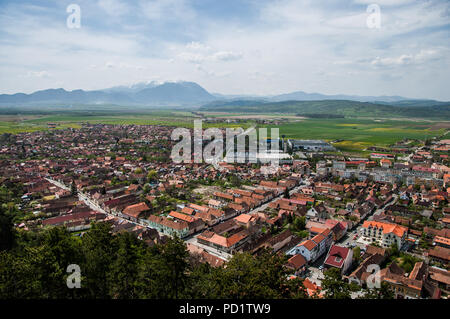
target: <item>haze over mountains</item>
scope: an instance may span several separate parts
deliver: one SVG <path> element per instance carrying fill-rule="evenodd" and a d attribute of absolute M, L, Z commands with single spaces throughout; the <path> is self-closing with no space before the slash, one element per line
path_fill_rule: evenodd
<path fill-rule="evenodd" d="M 429 100 L 414 100 L 399 96 L 367 96 L 345 95 L 326 95 L 318 93 L 307 93 L 300 91 L 271 96 L 261 96 L 227 95 L 210 93 L 195 82 L 168 82 L 160 83 L 156 82 L 140 83 L 129 86 L 120 86 L 99 90 L 88 91 L 82 90 L 67 91 L 61 88 L 43 90 L 28 94 L 21 93 L 0 95 L 0 106 L 34 106 L 47 105 L 64 106 L 87 104 L 92 105 L 111 104 L 128 106 L 132 105 L 149 106 L 201 106 L 212 102 L 217 104 L 244 105 L 272 102 L 295 101 L 345 100 L 363 102 L 376 102 L 382 104 L 397 104 L 405 106 L 426 106 L 439 105 L 444 102 Z"/>

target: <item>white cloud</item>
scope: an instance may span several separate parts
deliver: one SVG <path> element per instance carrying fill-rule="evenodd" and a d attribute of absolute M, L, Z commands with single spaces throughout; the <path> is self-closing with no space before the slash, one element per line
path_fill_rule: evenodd
<path fill-rule="evenodd" d="M 370 62 L 372 66 L 377 67 L 392 67 L 409 65 L 413 64 L 417 65 L 425 63 L 440 58 L 436 50 L 422 50 L 416 54 L 403 54 L 397 57 L 389 57 L 383 58 L 377 57 Z"/>
<path fill-rule="evenodd" d="M 196 42 L 194 41 L 187 44 L 186 47 L 188 50 L 201 51 L 210 51 L 211 49 L 212 48 L 200 42 Z"/>
<path fill-rule="evenodd" d="M 42 71 L 30 71 L 28 72 L 23 76 L 28 77 L 45 78 L 47 78 L 51 76 L 49 72 L 44 70 Z"/>
<path fill-rule="evenodd" d="M 235 61 L 241 59 L 243 56 L 243 54 L 239 52 L 227 51 L 216 51 L 210 46 L 203 43 L 197 42 L 191 42 L 187 44 L 182 48 L 186 50 L 177 54 L 177 57 L 180 59 L 190 63 L 199 64 L 206 62 L 220 62 Z M 175 48 L 173 49 L 176 51 L 179 49 Z"/>
<path fill-rule="evenodd" d="M 128 5 L 126 3 L 119 0 L 99 0 L 98 2 L 98 6 L 103 9 L 106 13 L 112 16 L 120 16 L 128 13 L 130 9 Z"/>
<path fill-rule="evenodd" d="M 385 0 L 367 2 L 380 4 L 382 18 L 381 29 L 375 30 L 366 27 L 366 5 L 357 6 L 354 0 L 301 1 L 287 0 L 253 2 L 254 9 L 250 18 L 233 13 L 233 18 L 225 21 L 218 10 L 195 10 L 188 0 L 140 0 L 133 3 L 122 0 L 99 0 L 94 2 L 82 2 L 82 28 L 75 30 L 65 28 L 65 18 L 38 5 L 24 9 L 20 4 L 0 5 L 0 73 L 0 89 L 4 92 L 32 91 L 64 84 L 66 89 L 94 89 L 137 82 L 156 77 L 164 81 L 177 79 L 197 82 L 209 91 L 231 94 L 275 94 L 298 90 L 331 94 L 387 95 L 394 94 L 413 97 L 417 94 L 432 98 L 450 99 L 446 85 L 449 81 L 450 51 L 448 40 L 448 16 L 450 2 L 433 0 L 425 1 L 392 0 L 388 6 Z M 399 80 L 386 83 L 387 76 L 391 72 Z M 113 17 L 120 17 L 120 23 L 115 22 Z M 362 5 L 366 0 L 356 0 Z"/>
<path fill-rule="evenodd" d="M 151 20 L 186 20 L 193 19 L 196 15 L 195 11 L 189 5 L 186 0 L 140 0 L 140 9 L 147 18 Z"/>
<path fill-rule="evenodd" d="M 353 2 L 360 4 L 365 4 L 369 5 L 372 4 L 376 4 L 382 6 L 396 6 L 414 3 L 415 2 L 417 2 L 417 0 L 356 0 Z"/>
<path fill-rule="evenodd" d="M 229 61 L 238 60 L 242 58 L 243 54 L 241 53 L 237 53 L 229 51 L 219 51 L 210 56 L 210 60 L 211 59 L 215 61 Z"/>

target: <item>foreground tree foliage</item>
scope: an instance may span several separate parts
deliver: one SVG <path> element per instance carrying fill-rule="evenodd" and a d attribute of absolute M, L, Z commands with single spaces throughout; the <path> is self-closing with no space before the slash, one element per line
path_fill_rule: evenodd
<path fill-rule="evenodd" d="M 198 258 L 190 256 L 183 241 L 178 238 L 170 239 L 163 245 L 148 246 L 129 232 L 123 232 L 113 235 L 110 227 L 107 223 L 97 223 L 80 238 L 72 235 L 65 228 L 57 227 L 43 230 L 37 233 L 27 232 L 20 232 L 17 237 L 17 244 L 13 247 L 5 245 L 0 253 L 0 298 L 118 298 L 122 299 L 133 298 L 283 298 L 304 296 L 301 292 L 301 282 L 287 279 L 288 274 L 284 266 L 286 258 L 267 252 L 256 258 L 249 254 L 236 254 L 225 267 L 214 268 L 207 264 L 200 263 Z M 81 270 L 81 289 L 69 289 L 66 284 L 68 276 L 67 267 L 72 264 L 79 265 Z M 6 231 L 11 228 L 7 224 Z"/>
<path fill-rule="evenodd" d="M 212 267 L 208 264 L 201 263 L 197 257 L 189 255 L 183 241 L 178 238 L 169 239 L 164 245 L 157 245 L 150 247 L 129 232 L 123 232 L 113 235 L 109 223 L 95 223 L 81 238 L 72 235 L 64 228 L 57 227 L 35 232 L 19 231 L 15 237 L 15 244 L 11 247 L 5 245 L 0 253 L 0 299 L 17 298 L 43 298 L 47 299 L 64 298 L 98 298 L 103 299 L 118 298 L 122 299 L 137 298 L 230 298 L 234 299 L 253 298 L 308 298 L 300 278 L 289 279 L 289 271 L 284 266 L 288 257 L 265 251 L 257 257 L 247 253 L 241 253 L 234 255 L 225 267 Z M 349 298 L 350 288 L 340 280 L 340 274 L 333 273 L 326 275 L 323 284 L 329 298 Z M 72 264 L 79 265 L 81 272 L 81 289 L 71 289 L 67 287 L 67 278 L 73 273 L 67 272 L 67 267 Z M 384 291 L 376 294 L 379 299 L 386 295 Z M 367 298 L 374 298 L 374 293 L 367 294 Z"/>
<path fill-rule="evenodd" d="M 361 299 L 394 299 L 394 294 L 392 290 L 390 288 L 387 283 L 383 282 L 382 282 L 380 286 L 380 288 L 377 288 L 367 289 L 365 294 L 364 295 Z"/>

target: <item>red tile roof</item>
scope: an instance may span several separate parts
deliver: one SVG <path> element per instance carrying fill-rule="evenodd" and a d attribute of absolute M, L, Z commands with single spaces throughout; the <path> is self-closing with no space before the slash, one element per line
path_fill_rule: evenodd
<path fill-rule="evenodd" d="M 328 255 L 324 263 L 324 264 L 338 268 L 342 268 L 344 262 L 348 255 L 350 251 L 350 249 L 348 248 L 335 245 L 333 245 L 330 250 Z"/>

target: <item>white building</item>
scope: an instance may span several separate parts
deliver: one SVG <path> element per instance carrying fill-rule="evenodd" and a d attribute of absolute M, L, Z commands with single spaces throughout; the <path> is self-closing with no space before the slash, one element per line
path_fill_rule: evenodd
<path fill-rule="evenodd" d="M 396 224 L 387 223 L 383 222 L 371 221 L 365 221 L 362 226 L 360 230 L 360 234 L 364 239 L 369 241 L 378 243 L 382 248 L 388 248 L 395 243 L 399 249 L 403 246 L 407 237 L 407 228 Z"/>

